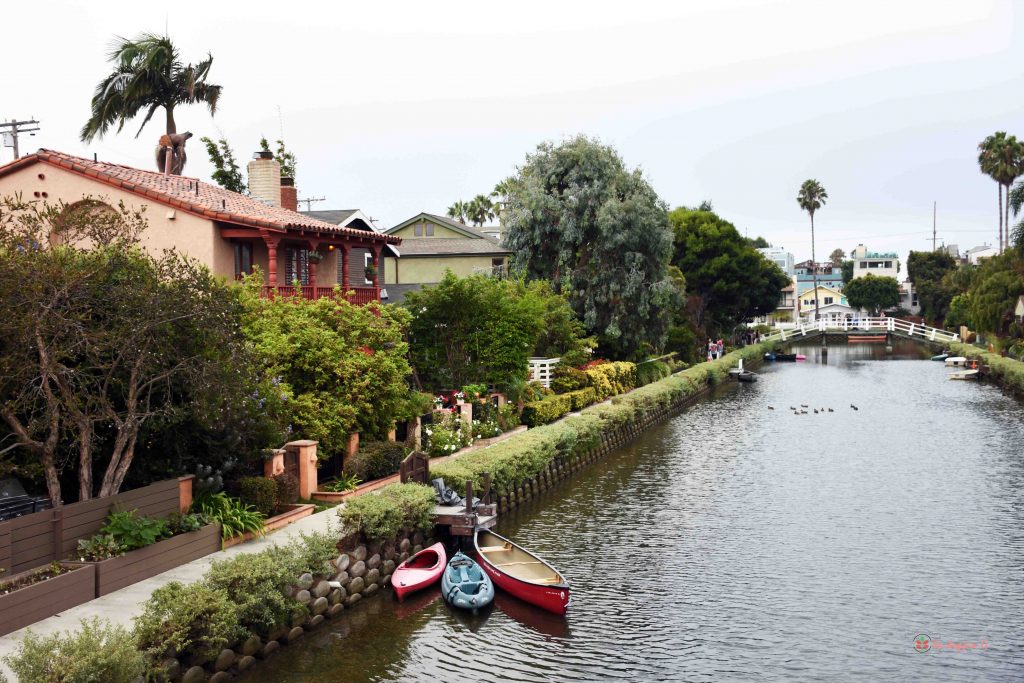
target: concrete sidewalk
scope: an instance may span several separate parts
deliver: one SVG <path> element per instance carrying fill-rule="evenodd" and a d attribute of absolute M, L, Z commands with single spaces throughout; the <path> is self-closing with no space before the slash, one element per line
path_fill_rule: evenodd
<path fill-rule="evenodd" d="M 337 508 L 332 508 L 301 519 L 290 525 L 260 538 L 236 545 L 227 549 L 196 560 L 65 611 L 0 638 L 0 660 L 17 649 L 18 643 L 29 629 L 40 635 L 47 635 L 60 631 L 77 630 L 80 620 L 99 617 L 130 628 L 133 617 L 143 612 L 143 606 L 154 590 L 172 581 L 191 582 L 201 579 L 213 562 L 240 554 L 258 552 L 274 544 L 285 544 L 302 534 L 319 531 L 340 530 L 340 523 L 337 516 Z M 16 680 L 6 666 L 0 663 L 0 670 L 12 680 Z"/>

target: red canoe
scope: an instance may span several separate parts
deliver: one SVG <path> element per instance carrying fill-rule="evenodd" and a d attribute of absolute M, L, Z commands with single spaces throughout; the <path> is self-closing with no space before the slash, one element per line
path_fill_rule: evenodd
<path fill-rule="evenodd" d="M 474 538 L 476 554 L 479 564 L 498 587 L 516 597 L 556 614 L 565 615 L 570 602 L 569 584 L 565 577 L 544 560 L 492 531 L 478 529 Z"/>
<path fill-rule="evenodd" d="M 398 598 L 402 600 L 405 595 L 427 587 L 439 581 L 447 561 L 447 555 L 443 544 L 439 542 L 422 550 L 399 565 L 393 573 L 391 580 L 392 585 Z"/>

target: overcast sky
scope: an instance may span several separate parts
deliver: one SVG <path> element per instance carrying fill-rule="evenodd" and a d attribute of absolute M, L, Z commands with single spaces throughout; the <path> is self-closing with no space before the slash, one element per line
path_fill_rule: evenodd
<path fill-rule="evenodd" d="M 938 201 L 938 239 L 965 248 L 997 239 L 997 188 L 976 169 L 977 142 L 997 129 L 1024 136 L 1024 56 L 1019 19 L 1010 0 L 794 0 L 622 1 L 412 2 L 104 2 L 8 2 L 3 9 L 1 119 L 37 117 L 43 130 L 22 142 L 22 151 L 45 147 L 150 169 L 162 122 L 155 119 L 136 140 L 137 125 L 89 146 L 78 141 L 94 86 L 109 70 L 105 61 L 113 37 L 168 30 L 187 61 L 214 54 L 211 80 L 225 87 L 216 117 L 199 107 L 178 110 L 178 130 L 228 139 L 245 165 L 261 135 L 284 138 L 297 156 L 299 196 L 327 197 L 313 208 L 362 208 L 384 229 L 422 211 L 442 213 L 453 200 L 488 192 L 541 142 L 584 132 L 616 147 L 629 166 L 640 166 L 659 194 L 673 207 L 712 200 L 715 210 L 751 236 L 761 235 L 802 259 L 810 257 L 809 223 L 794 200 L 803 179 L 818 178 L 831 197 L 817 216 L 817 257 L 862 243 L 875 251 L 931 248 L 932 201 Z M 200 144 L 192 141 L 186 174 L 208 179 L 211 167 Z"/>

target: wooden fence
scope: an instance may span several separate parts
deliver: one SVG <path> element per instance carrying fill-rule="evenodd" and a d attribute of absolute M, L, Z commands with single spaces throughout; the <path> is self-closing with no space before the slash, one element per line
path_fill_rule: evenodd
<path fill-rule="evenodd" d="M 45 565 L 51 562 L 72 557 L 79 539 L 88 538 L 97 533 L 111 509 L 138 510 L 138 515 L 160 517 L 186 509 L 191 503 L 192 476 L 166 480 L 109 497 L 95 499 L 27 515 L 0 523 L 0 567 L 7 576 Z"/>

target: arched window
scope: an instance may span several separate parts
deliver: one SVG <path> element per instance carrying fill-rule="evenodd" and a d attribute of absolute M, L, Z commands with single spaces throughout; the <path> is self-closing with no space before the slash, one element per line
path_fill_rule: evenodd
<path fill-rule="evenodd" d="M 118 212 L 108 204 L 96 199 L 87 198 L 67 206 L 53 223 L 49 238 L 50 245 L 55 246 L 66 243 L 83 241 L 89 232 L 88 225 L 90 221 L 110 221 L 118 219 Z"/>

